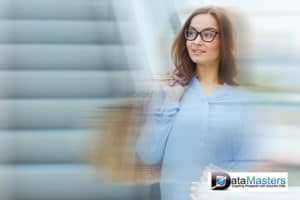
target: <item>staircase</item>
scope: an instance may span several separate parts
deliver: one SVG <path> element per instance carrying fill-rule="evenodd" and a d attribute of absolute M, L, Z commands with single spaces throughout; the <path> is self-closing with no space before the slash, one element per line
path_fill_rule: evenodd
<path fill-rule="evenodd" d="M 103 199 L 107 200 L 120 199 L 147 199 L 146 194 L 150 188 L 132 185 L 113 184 L 102 182 L 93 177 L 91 166 L 86 164 L 84 155 L 89 133 L 89 128 L 92 117 L 97 107 L 121 100 L 133 94 L 134 88 L 129 70 L 137 68 L 128 56 L 129 51 L 131 56 L 136 50 L 134 46 L 134 38 L 130 37 L 131 24 L 130 19 L 126 13 L 118 13 L 122 20 L 117 23 L 114 14 L 113 0 L 105 0 L 0 0 L 0 7 L 0 141 L 0 199 L 35 200 L 77 200 Z"/>

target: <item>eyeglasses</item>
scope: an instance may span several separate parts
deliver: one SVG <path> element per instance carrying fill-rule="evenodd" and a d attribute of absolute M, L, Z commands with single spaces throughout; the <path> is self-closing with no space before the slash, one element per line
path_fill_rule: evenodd
<path fill-rule="evenodd" d="M 205 42 L 211 42 L 215 39 L 216 35 L 220 32 L 218 32 L 210 28 L 205 29 L 199 32 L 194 28 L 192 27 L 190 27 L 186 29 L 185 28 L 184 33 L 185 39 L 191 41 L 195 40 L 200 34 L 201 40 L 203 40 Z"/>

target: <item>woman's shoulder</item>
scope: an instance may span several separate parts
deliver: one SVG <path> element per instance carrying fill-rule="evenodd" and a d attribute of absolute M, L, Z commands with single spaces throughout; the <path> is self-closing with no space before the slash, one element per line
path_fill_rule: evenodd
<path fill-rule="evenodd" d="M 235 86 L 226 84 L 226 94 L 227 98 L 232 100 L 233 101 L 243 103 L 249 103 L 255 101 L 256 97 L 255 92 L 244 86 L 238 85 L 240 86 Z"/>

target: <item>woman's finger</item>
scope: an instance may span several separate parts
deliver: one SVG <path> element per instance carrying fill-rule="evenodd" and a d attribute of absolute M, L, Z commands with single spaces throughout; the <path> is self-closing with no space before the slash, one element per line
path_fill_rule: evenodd
<path fill-rule="evenodd" d="M 174 86 L 175 85 L 177 81 L 174 79 L 170 79 L 169 81 L 169 85 L 172 86 Z"/>
<path fill-rule="evenodd" d="M 174 70 L 170 70 L 172 71 L 168 71 L 164 74 L 156 75 L 151 79 L 158 80 L 159 80 L 161 84 L 166 85 L 173 86 L 177 83 L 178 83 L 183 86 L 184 86 L 186 82 L 184 78 L 182 78 L 177 75 L 176 76 L 176 71 Z"/>
<path fill-rule="evenodd" d="M 176 75 L 174 75 L 173 78 L 179 83 L 183 86 L 187 84 L 187 80 L 184 78 L 180 77 Z"/>
<path fill-rule="evenodd" d="M 184 79 L 176 75 L 173 75 L 172 78 L 178 81 L 182 81 Z"/>

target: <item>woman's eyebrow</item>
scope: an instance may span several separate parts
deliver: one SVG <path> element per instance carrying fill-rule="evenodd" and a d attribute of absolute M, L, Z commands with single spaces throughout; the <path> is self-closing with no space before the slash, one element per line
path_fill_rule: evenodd
<path fill-rule="evenodd" d="M 206 30 L 210 30 L 219 31 L 215 28 L 211 27 L 208 27 L 201 29 L 201 31 Z M 198 31 L 198 29 L 197 29 L 193 26 L 190 25 L 190 27 Z"/>
<path fill-rule="evenodd" d="M 204 30 L 210 30 L 219 31 L 215 28 L 210 27 L 203 29 Z"/>

